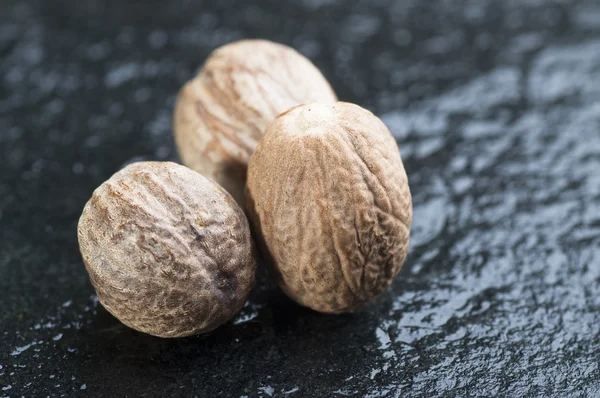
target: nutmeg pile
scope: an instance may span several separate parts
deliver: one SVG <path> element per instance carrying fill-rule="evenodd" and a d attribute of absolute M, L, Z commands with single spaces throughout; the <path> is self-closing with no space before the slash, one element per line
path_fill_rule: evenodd
<path fill-rule="evenodd" d="M 339 102 L 329 83 L 308 59 L 286 46 L 262 40 L 244 40 L 223 46 L 212 53 L 200 73 L 182 88 L 174 112 L 174 136 L 183 166 L 169 162 L 139 162 L 125 167 L 96 189 L 84 209 L 78 225 L 79 247 L 91 281 L 103 306 L 124 324 L 139 331 L 162 337 L 181 337 L 210 331 L 231 319 L 242 308 L 254 283 L 256 266 L 251 229 L 261 255 L 284 292 L 299 304 L 324 313 L 341 313 L 357 309 L 387 289 L 400 270 L 407 255 L 412 214 L 411 196 L 405 171 L 396 142 L 382 121 L 370 112 L 354 104 Z"/>

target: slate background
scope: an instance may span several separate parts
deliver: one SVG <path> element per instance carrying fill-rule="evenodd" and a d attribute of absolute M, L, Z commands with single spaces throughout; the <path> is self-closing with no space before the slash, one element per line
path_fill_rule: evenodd
<path fill-rule="evenodd" d="M 570 397 L 599 396 L 600 211 L 600 3 L 591 1 L 493 0 L 387 0 L 217 1 L 86 1 L 1 0 L 0 5 L 0 396 L 118 396 L 303 397 L 308 396 L 427 397 L 481 396 Z M 134 332 L 121 325 L 98 305 L 78 252 L 75 229 L 78 217 L 93 189 L 128 162 L 145 159 L 176 159 L 171 133 L 171 114 L 178 89 L 191 77 L 212 49 L 231 40 L 258 36 L 292 45 L 311 58 L 330 80 L 341 99 L 362 104 L 382 117 L 398 140 L 413 191 L 414 219 L 411 253 L 404 268 L 388 293 L 363 311 L 343 316 L 323 316 L 290 303 L 261 273 L 256 291 L 236 321 L 210 334 L 181 340 L 162 340 Z"/>

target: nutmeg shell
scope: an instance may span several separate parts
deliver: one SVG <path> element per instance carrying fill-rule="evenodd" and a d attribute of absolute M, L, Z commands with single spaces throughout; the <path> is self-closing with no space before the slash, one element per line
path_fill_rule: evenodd
<path fill-rule="evenodd" d="M 412 202 L 407 177 L 396 142 L 382 121 L 370 112 L 356 105 L 340 102 L 336 104 L 312 104 L 295 107 L 274 120 L 263 137 L 249 163 L 246 197 L 247 211 L 262 251 L 276 276 L 282 289 L 298 303 L 324 313 L 340 313 L 359 308 L 385 290 L 400 270 L 407 255 L 412 217 Z"/>
<path fill-rule="evenodd" d="M 245 215 L 231 196 L 214 182 L 183 166 L 168 162 L 138 162 L 125 167 L 96 189 L 84 209 L 78 224 L 78 237 L 81 253 L 91 281 L 103 306 L 124 324 L 139 331 L 161 337 L 181 337 L 210 331 L 232 318 L 242 307 L 250 292 L 255 276 L 256 265 L 253 257 L 250 231 Z"/>
<path fill-rule="evenodd" d="M 200 73 L 183 87 L 179 94 L 174 113 L 174 133 L 179 155 L 185 165 L 212 179 L 224 187 L 238 202 L 242 203 L 248 161 L 268 125 L 277 115 L 299 104 L 314 102 L 337 102 L 336 96 L 328 82 L 321 73 L 307 58 L 288 46 L 264 40 L 243 40 L 220 47 L 212 53 L 205 63 Z"/>

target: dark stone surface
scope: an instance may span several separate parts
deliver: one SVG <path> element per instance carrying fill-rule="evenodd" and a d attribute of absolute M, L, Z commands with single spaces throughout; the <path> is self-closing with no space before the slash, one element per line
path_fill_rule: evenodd
<path fill-rule="evenodd" d="M 577 397 L 600 396 L 600 312 L 600 4 L 592 1 L 457 0 L 453 1 L 335 0 L 261 1 L 259 5 L 229 1 L 1 1 L 0 7 L 0 396 L 156 396 L 263 397 L 348 396 L 389 397 L 476 396 Z M 364 105 L 381 116 L 398 139 L 409 175 L 415 210 L 411 255 L 391 290 L 366 309 L 347 316 L 323 316 L 290 303 L 262 274 L 253 297 L 235 321 L 208 335 L 178 340 L 162 340 L 128 330 L 98 305 L 78 252 L 75 227 L 82 208 L 94 188 L 128 162 L 143 159 L 176 159 L 171 134 L 171 114 L 177 91 L 216 46 L 243 37 L 262 37 L 290 44 L 309 56 L 326 74 L 342 99 Z"/>

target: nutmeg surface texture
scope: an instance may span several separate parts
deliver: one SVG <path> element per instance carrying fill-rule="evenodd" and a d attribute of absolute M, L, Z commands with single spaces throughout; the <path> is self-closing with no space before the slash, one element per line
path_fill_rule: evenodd
<path fill-rule="evenodd" d="M 125 167 L 96 189 L 85 206 L 78 225 L 78 237 L 81 253 L 91 281 L 103 306 L 124 324 L 139 331 L 161 337 L 181 337 L 210 331 L 232 318 L 242 307 L 254 282 L 256 266 L 253 256 L 250 232 L 245 215 L 230 195 L 218 185 L 186 167 L 169 162 L 138 162 Z"/>
<path fill-rule="evenodd" d="M 349 103 L 339 102 L 335 104 L 311 104 L 298 106 L 276 118 L 265 133 L 249 163 L 246 197 L 246 207 L 261 250 L 284 291 L 298 303 L 324 313 L 340 313 L 359 308 L 386 290 L 400 270 L 407 255 L 412 217 L 412 202 L 407 177 L 396 142 L 383 122 L 369 111 Z"/>
<path fill-rule="evenodd" d="M 174 134 L 179 154 L 184 164 L 219 183 L 240 203 L 242 203 L 248 161 L 266 128 L 276 116 L 292 107 L 305 103 L 316 102 L 335 103 L 337 99 L 331 87 L 319 70 L 304 56 L 288 46 L 264 40 L 242 40 L 221 47 L 215 50 L 206 61 L 200 73 L 183 87 L 179 94 L 174 113 Z"/>

